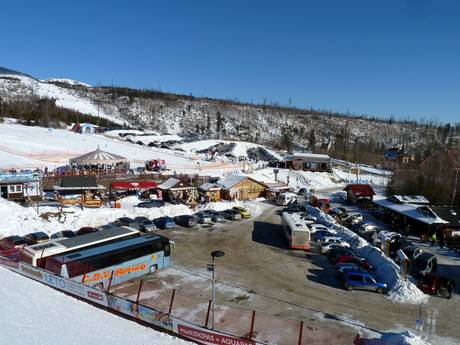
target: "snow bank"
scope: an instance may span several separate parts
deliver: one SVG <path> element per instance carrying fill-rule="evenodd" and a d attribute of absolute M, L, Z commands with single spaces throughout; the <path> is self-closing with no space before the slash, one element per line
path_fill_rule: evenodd
<path fill-rule="evenodd" d="M 68 296 L 30 279 L 0 267 L 0 302 L 2 309 L 0 316 L 0 333 L 3 340 L 10 345 L 54 344 L 69 345 L 92 344 L 105 345 L 125 344 L 140 345 L 148 344 L 163 345 L 183 345 L 192 343 L 153 330 L 117 316 Z"/>
<path fill-rule="evenodd" d="M 419 304 L 427 301 L 428 297 L 415 286 L 412 282 L 403 280 L 399 273 L 399 267 L 389 258 L 384 255 L 381 250 L 371 245 L 366 241 L 345 227 L 338 224 L 334 219 L 317 208 L 308 206 L 308 212 L 317 217 L 317 221 L 332 229 L 337 231 L 340 237 L 349 243 L 352 248 L 361 256 L 365 258 L 375 269 L 375 274 L 377 278 L 387 284 L 389 289 L 388 296 L 392 301 L 400 303 L 410 303 Z"/>

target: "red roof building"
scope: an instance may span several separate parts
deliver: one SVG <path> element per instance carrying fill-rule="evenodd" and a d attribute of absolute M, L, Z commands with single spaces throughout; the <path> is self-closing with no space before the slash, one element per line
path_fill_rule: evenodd
<path fill-rule="evenodd" d="M 372 187 L 368 184 L 350 184 L 345 187 L 344 191 L 348 192 L 347 193 L 347 199 L 351 202 L 356 202 L 358 199 L 363 198 L 369 198 L 371 201 L 375 193 Z"/>

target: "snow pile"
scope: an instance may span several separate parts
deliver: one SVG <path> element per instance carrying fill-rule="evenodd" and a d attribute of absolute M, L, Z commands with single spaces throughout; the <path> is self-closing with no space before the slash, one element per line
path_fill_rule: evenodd
<path fill-rule="evenodd" d="M 54 344 L 69 345 L 91 344 L 106 345 L 122 344 L 143 345 L 147 344 L 166 345 L 183 345 L 191 343 L 137 324 L 73 298 L 32 280 L 0 267 L 0 279 L 2 283 L 0 287 L 0 302 L 2 309 L 0 316 L 0 333 L 5 341 L 10 345 Z"/>
<path fill-rule="evenodd" d="M 396 332 L 392 332 L 384 333 L 379 340 L 382 341 L 382 344 L 389 343 L 387 344 L 408 345 L 430 345 L 431 343 L 414 334 L 409 331 L 407 331 L 400 333 Z"/>
<path fill-rule="evenodd" d="M 403 280 L 399 273 L 399 267 L 389 258 L 384 255 L 381 250 L 371 245 L 366 241 L 345 227 L 338 224 L 334 219 L 317 208 L 308 206 L 308 212 L 317 218 L 317 221 L 334 230 L 336 230 L 341 238 L 349 243 L 352 248 L 361 256 L 365 258 L 375 269 L 374 273 L 378 280 L 386 283 L 389 289 L 388 296 L 393 301 L 401 303 L 410 303 L 419 304 L 427 301 L 428 296 L 418 289 L 412 282 Z"/>

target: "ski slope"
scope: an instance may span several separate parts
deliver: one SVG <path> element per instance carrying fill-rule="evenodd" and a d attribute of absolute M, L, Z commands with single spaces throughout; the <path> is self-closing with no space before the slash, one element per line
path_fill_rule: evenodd
<path fill-rule="evenodd" d="M 17 345 L 50 345 L 54 344 L 67 345 L 95 344 L 100 345 L 186 345 L 191 343 L 140 325 L 73 298 L 42 284 L 0 267 L 0 302 L 2 309 L 0 316 L 0 344 Z"/>
<path fill-rule="evenodd" d="M 106 137 L 102 135 L 84 135 L 64 130 L 25 126 L 12 123 L 1 123 L 0 128 L 0 168 L 12 167 L 17 168 L 42 168 L 46 167 L 50 168 L 65 165 L 70 158 L 95 150 L 99 146 L 101 150 L 127 157 L 133 165 L 143 165 L 145 160 L 156 159 L 164 159 L 171 169 L 190 168 L 196 168 L 199 161 L 201 168 L 206 168 L 207 162 L 196 160 L 175 151 L 141 146 Z"/>

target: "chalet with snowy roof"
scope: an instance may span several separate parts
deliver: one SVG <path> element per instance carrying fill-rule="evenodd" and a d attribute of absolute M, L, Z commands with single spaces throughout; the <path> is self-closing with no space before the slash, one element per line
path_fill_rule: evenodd
<path fill-rule="evenodd" d="M 247 176 L 237 175 L 229 175 L 216 182 L 223 188 L 221 194 L 223 199 L 232 200 L 253 200 L 260 197 L 264 197 L 264 192 L 266 188 L 264 184 L 251 178 Z"/>
<path fill-rule="evenodd" d="M 266 199 L 271 200 L 275 199 L 279 194 L 289 192 L 293 192 L 294 189 L 288 185 L 284 183 L 280 182 L 263 182 L 261 183 L 266 187 L 264 195 Z"/>
<path fill-rule="evenodd" d="M 0 171 L 0 194 L 2 198 L 9 200 L 17 201 L 24 200 L 29 198 L 34 200 L 41 199 L 41 181 L 38 173 L 28 171 L 24 172 L 16 172 Z"/>
<path fill-rule="evenodd" d="M 105 190 L 105 186 L 98 185 L 94 176 L 63 176 L 59 185 L 52 186 L 58 196 L 58 200 L 62 206 L 67 205 L 79 205 L 87 207 L 100 207 L 102 204 L 101 192 Z"/>
<path fill-rule="evenodd" d="M 397 147 L 395 147 L 387 150 L 382 158 L 382 167 L 388 169 L 392 170 L 398 167 L 404 166 L 415 161 L 415 154 L 414 150 Z"/>
<path fill-rule="evenodd" d="M 196 188 L 190 184 L 184 181 L 174 178 L 170 178 L 157 186 L 162 191 L 164 200 L 172 203 L 179 204 L 181 203 L 191 205 L 197 203 L 198 196 L 198 192 Z"/>
<path fill-rule="evenodd" d="M 405 232 L 420 235 L 428 236 L 435 232 L 440 232 L 449 222 L 443 219 L 435 212 L 433 208 L 429 206 L 429 202 L 424 196 L 409 196 L 395 195 L 385 199 L 374 201 L 374 204 L 384 210 L 384 216 L 387 221 Z"/>
<path fill-rule="evenodd" d="M 292 155 L 285 156 L 281 162 L 281 166 L 284 166 L 286 168 L 291 168 L 295 170 L 309 171 L 320 172 L 330 172 L 332 169 L 331 162 L 331 158 L 327 155 L 323 154 L 319 154 L 299 152 L 296 152 Z"/>
<path fill-rule="evenodd" d="M 221 192 L 222 188 L 219 184 L 215 183 L 205 183 L 198 187 L 198 189 L 199 193 L 204 196 L 207 201 L 215 202 L 216 201 L 220 201 L 221 199 Z"/>
<path fill-rule="evenodd" d="M 375 193 L 372 187 L 368 184 L 348 184 L 344 189 L 347 193 L 347 200 L 351 202 L 356 202 L 360 199 L 365 198 L 372 200 Z"/>

